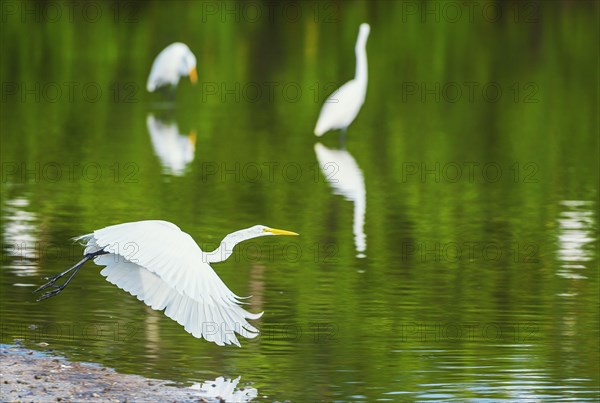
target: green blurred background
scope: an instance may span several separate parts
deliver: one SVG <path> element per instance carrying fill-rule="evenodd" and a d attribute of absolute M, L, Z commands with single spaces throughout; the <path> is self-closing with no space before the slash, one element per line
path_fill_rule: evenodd
<path fill-rule="evenodd" d="M 225 376 L 257 389 L 264 400 L 325 401 L 336 400 L 553 399 L 595 400 L 599 394 L 598 171 L 598 2 L 511 2 L 204 2 L 200 1 L 59 3 L 4 1 L 1 12 L 1 204 L 3 257 L 0 275 L 2 343 L 49 344 L 47 348 L 72 359 L 97 362 L 128 372 L 185 384 Z M 45 277 L 72 265 L 82 251 L 68 239 L 114 223 L 159 218 L 176 223 L 205 249 L 211 249 L 229 232 L 259 223 L 302 233 L 297 239 L 260 239 L 239 247 L 232 258 L 214 269 L 238 295 L 251 295 L 249 310 L 266 312 L 256 324 L 263 332 L 256 340 L 242 340 L 242 348 L 222 348 L 192 337 L 175 323 L 103 280 L 92 264 L 58 297 L 37 304 L 31 292 Z M 369 84 L 365 103 L 341 147 L 336 131 L 317 139 L 312 133 L 324 98 L 355 74 L 354 44 L 361 22 L 372 25 L 368 42 Z M 183 78 L 174 94 L 145 92 L 145 84 L 154 56 L 175 40 L 187 43 L 198 59 L 199 82 L 194 86 Z M 165 131 L 179 134 L 192 145 L 192 158 L 172 155 Z"/>

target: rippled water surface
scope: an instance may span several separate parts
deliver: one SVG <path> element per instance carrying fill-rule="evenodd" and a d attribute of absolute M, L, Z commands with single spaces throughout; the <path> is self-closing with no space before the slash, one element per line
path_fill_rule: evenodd
<path fill-rule="evenodd" d="M 188 386 L 222 378 L 231 389 L 250 388 L 249 399 L 308 401 L 591 400 L 599 399 L 598 164 L 598 3 L 530 3 L 530 8 L 503 2 L 501 19 L 465 14 L 457 22 L 448 14 L 420 14 L 421 2 L 300 3 L 300 17 L 281 16 L 291 6 L 277 5 L 272 18 L 264 16 L 249 22 L 238 3 L 202 2 L 131 3 L 119 14 L 114 3 L 99 3 L 104 15 L 93 23 L 80 17 L 31 21 L 29 14 L 7 14 L 2 26 L 1 221 L 2 258 L 0 276 L 2 344 L 20 339 L 26 346 Z M 59 296 L 37 303 L 32 292 L 47 277 L 79 261 L 82 248 L 69 239 L 112 224 L 145 219 L 169 220 L 191 235 L 205 251 L 215 248 L 226 234 L 258 223 L 295 231 L 302 236 L 258 238 L 239 245 L 230 259 L 213 267 L 237 295 L 251 295 L 246 309 L 265 314 L 255 323 L 262 333 L 254 340 L 241 339 L 242 347 L 220 347 L 189 335 L 177 324 L 104 280 L 97 266 L 88 264 Z M 372 24 L 368 41 L 369 85 L 365 105 L 343 140 L 336 131 L 317 139 L 312 132 L 322 104 L 331 91 L 354 75 L 354 45 L 360 22 Z M 194 86 L 185 77 L 175 92 L 145 93 L 145 81 L 155 54 L 174 40 L 186 42 L 198 58 L 199 83 Z M 240 19 L 221 13 L 226 3 Z"/>

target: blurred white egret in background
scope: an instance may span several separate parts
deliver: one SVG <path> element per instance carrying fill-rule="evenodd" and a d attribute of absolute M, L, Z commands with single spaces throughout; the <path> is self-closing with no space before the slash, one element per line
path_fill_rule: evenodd
<path fill-rule="evenodd" d="M 181 76 L 189 76 L 192 83 L 196 83 L 197 79 L 196 58 L 187 45 L 177 42 L 168 46 L 162 51 L 159 54 L 154 61 L 152 67 L 147 83 L 147 91 L 152 92 L 159 87 L 166 85 L 177 86 Z"/>
<path fill-rule="evenodd" d="M 346 130 L 356 117 L 360 110 L 364 102 L 366 94 L 368 77 L 367 65 L 366 44 L 370 29 L 369 24 L 363 23 L 360 27 L 355 49 L 356 59 L 356 70 L 354 79 L 346 83 L 327 98 L 321 110 L 314 132 L 316 136 L 321 136 L 326 132 L 330 130 L 339 129 Z"/>
<path fill-rule="evenodd" d="M 182 175 L 185 171 L 186 166 L 194 160 L 195 155 L 196 133 L 192 130 L 188 136 L 181 134 L 176 123 L 167 123 L 149 114 L 146 121 L 151 140 L 155 153 L 159 158 L 166 173 L 178 176 Z"/>
<path fill-rule="evenodd" d="M 293 232 L 258 225 L 228 234 L 214 252 L 204 253 L 189 235 L 170 222 L 153 220 L 113 225 L 76 238 L 85 242 L 84 259 L 65 271 L 47 279 L 51 281 L 38 288 L 37 292 L 53 286 L 53 290 L 42 295 L 39 300 L 55 296 L 63 290 L 86 262 L 92 258 L 97 265 L 106 266 L 100 273 L 110 282 L 133 295 L 155 310 L 165 310 L 165 315 L 176 321 L 195 337 L 202 338 L 220 345 L 233 344 L 240 346 L 235 332 L 247 338 L 255 338 L 260 332 L 245 319 L 259 319 L 263 313 L 253 314 L 240 307 L 240 298 L 225 285 L 208 263 L 224 262 L 233 252 L 233 248 L 242 241 L 268 235 L 299 235 Z M 55 281 L 74 271 L 61 286 L 54 286 Z"/>
<path fill-rule="evenodd" d="M 364 177 L 361 170 L 355 160 L 349 152 L 345 150 L 341 150 L 329 149 L 318 142 L 314 147 L 319 165 L 325 177 L 332 187 L 335 193 L 343 196 L 354 203 L 353 226 L 353 231 L 356 251 L 358 252 L 357 257 L 361 258 L 365 257 L 364 251 L 366 250 L 366 236 L 364 232 L 364 226 L 366 210 L 366 193 Z"/>

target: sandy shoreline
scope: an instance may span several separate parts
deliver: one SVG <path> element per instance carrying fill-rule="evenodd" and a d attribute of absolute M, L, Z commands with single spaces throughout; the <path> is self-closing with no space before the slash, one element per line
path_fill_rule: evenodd
<path fill-rule="evenodd" d="M 97 364 L 70 362 L 62 357 L 52 356 L 15 345 L 2 345 L 0 349 L 0 401 L 5 402 L 174 402 L 212 402 L 249 401 L 256 396 L 257 392 L 255 388 L 236 389 L 237 380 L 226 380 L 219 378 L 213 382 L 207 382 L 188 388 L 179 388 L 165 385 L 172 381 L 150 379 L 136 375 L 122 374 Z"/>

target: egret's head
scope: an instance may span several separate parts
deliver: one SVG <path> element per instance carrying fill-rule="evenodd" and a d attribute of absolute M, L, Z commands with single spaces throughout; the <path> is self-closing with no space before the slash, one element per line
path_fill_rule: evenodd
<path fill-rule="evenodd" d="M 370 32 L 370 25 L 366 23 L 362 23 L 359 29 L 359 33 L 358 37 L 357 44 L 359 43 L 363 45 L 365 44 Z"/>
<path fill-rule="evenodd" d="M 218 249 L 212 252 L 207 254 L 209 263 L 214 263 L 226 260 L 233 252 L 234 247 L 241 242 L 262 236 L 273 235 L 300 235 L 294 232 L 272 228 L 262 225 L 255 225 L 255 226 L 237 231 L 229 234 L 222 240 Z"/>
<path fill-rule="evenodd" d="M 289 231 L 271 228 L 263 225 L 255 225 L 255 226 L 237 231 L 230 234 L 225 237 L 224 242 L 236 244 L 243 241 L 259 237 L 273 235 L 298 235 L 297 233 Z"/>
<path fill-rule="evenodd" d="M 180 74 L 185 76 L 189 76 L 191 82 L 195 84 L 197 81 L 197 72 L 196 65 L 197 63 L 195 55 L 188 49 L 183 56 L 180 67 Z"/>

